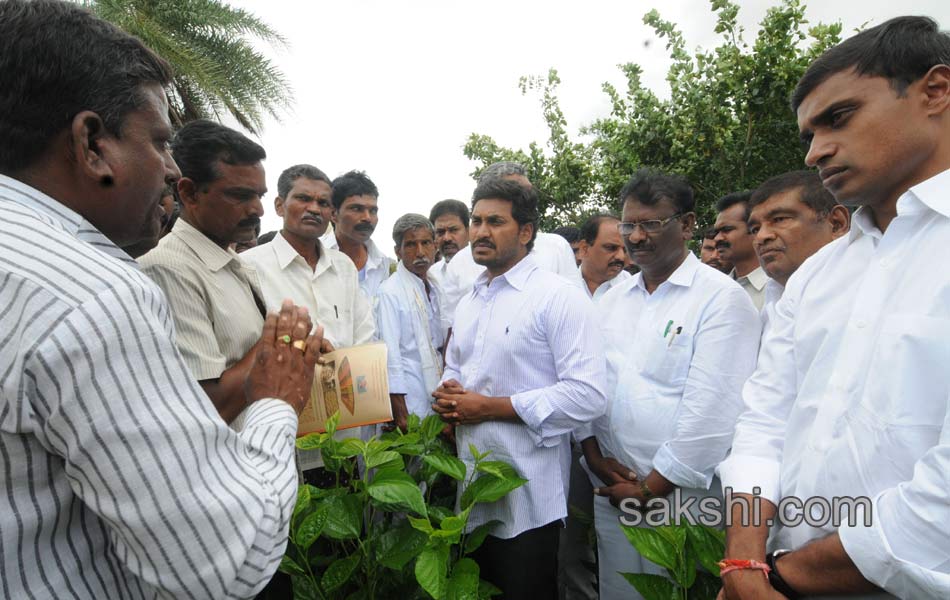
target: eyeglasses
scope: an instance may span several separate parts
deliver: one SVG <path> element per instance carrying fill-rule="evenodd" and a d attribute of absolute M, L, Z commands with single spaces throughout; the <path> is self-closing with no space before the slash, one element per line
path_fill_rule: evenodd
<path fill-rule="evenodd" d="M 656 233 L 662 230 L 668 223 L 681 217 L 683 213 L 677 213 L 668 218 L 664 219 L 651 220 L 632 222 L 622 222 L 618 223 L 618 229 L 620 234 L 625 237 L 631 234 L 639 227 L 646 233 Z"/>

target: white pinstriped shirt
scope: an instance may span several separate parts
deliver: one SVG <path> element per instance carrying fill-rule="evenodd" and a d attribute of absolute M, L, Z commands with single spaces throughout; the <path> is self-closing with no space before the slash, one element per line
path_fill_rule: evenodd
<path fill-rule="evenodd" d="M 297 487 L 292 454 L 297 421 L 291 406 L 276 400 L 257 401 L 247 410 L 245 430 L 239 434 L 227 427 L 190 373 L 175 346 L 173 325 L 163 294 L 125 254 L 80 216 L 37 190 L 0 175 L 0 526 L 0 598 L 251 598 L 269 581 L 283 554 Z"/>
<path fill-rule="evenodd" d="M 604 414 L 606 403 L 603 387 L 606 365 L 599 338 L 594 306 L 578 284 L 539 268 L 530 254 L 505 273 L 489 281 L 487 271 L 476 280 L 474 290 L 463 298 L 457 308 L 443 380 L 456 379 L 467 389 L 489 396 L 510 396 L 515 410 L 525 423 L 494 421 L 459 427 L 456 432 L 459 454 L 470 474 L 474 464 L 467 447 L 471 443 L 481 452 L 491 450 L 491 459 L 509 462 L 529 482 L 493 504 L 476 504 L 469 517 L 469 530 L 494 519 L 501 521 L 491 534 L 507 539 L 567 516 L 566 488 L 571 454 L 569 435 L 575 428 Z"/>

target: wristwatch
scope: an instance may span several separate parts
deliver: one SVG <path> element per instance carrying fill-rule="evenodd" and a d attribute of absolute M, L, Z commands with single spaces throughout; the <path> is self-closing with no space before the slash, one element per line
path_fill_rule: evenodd
<path fill-rule="evenodd" d="M 770 570 L 767 575 L 770 585 L 776 590 L 791 600 L 799 600 L 802 596 L 797 592 L 782 578 L 777 569 L 776 565 L 778 558 L 793 551 L 789 549 L 780 549 L 768 553 L 766 557 L 766 563 Z"/>

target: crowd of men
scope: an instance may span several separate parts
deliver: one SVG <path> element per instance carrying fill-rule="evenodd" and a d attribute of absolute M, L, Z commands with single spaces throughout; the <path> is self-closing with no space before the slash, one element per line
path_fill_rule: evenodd
<path fill-rule="evenodd" d="M 284 552 L 299 479 L 323 487 L 335 484 L 316 455 L 295 454 L 297 419 L 308 399 L 318 356 L 329 351 L 379 340 L 387 345 L 393 427 L 405 428 L 408 415 L 440 415 L 470 470 L 469 444 L 511 464 L 528 482 L 499 501 L 473 507 L 468 527 L 497 522 L 473 558 L 506 598 L 637 598 L 621 572 L 664 573 L 632 547 L 620 527 L 621 509 L 671 497 L 722 500 L 725 491 L 760 507 L 758 522 L 733 505 L 722 569 L 722 598 L 877 597 L 950 598 L 950 272 L 940 259 L 950 239 L 950 37 L 924 17 L 900 17 L 856 35 L 814 60 L 791 98 L 810 169 L 778 174 L 751 191 L 723 196 L 698 258 L 688 249 L 697 223 L 693 188 L 682 177 L 646 168 L 633 173 L 619 196 L 619 213 L 594 215 L 573 231 L 539 232 L 538 194 L 520 164 L 496 163 L 480 174 L 470 203 L 443 199 L 427 215 L 403 214 L 392 229 L 395 262 L 373 242 L 381 193 L 366 174 L 355 170 L 332 179 L 314 165 L 298 164 L 282 171 L 273 202 L 283 227 L 266 241 L 258 238 L 266 198 L 264 148 L 233 129 L 201 119 L 173 131 L 164 89 L 172 75 L 166 62 L 138 41 L 69 2 L 4 0 L 0 8 L 0 405 L 0 592 L 3 598 L 252 598 L 269 584 Z M 868 521 L 772 523 L 783 498 L 869 498 Z M 568 504 L 594 514 L 596 558 Z M 593 578 L 583 563 L 597 560 L 599 577 Z"/>

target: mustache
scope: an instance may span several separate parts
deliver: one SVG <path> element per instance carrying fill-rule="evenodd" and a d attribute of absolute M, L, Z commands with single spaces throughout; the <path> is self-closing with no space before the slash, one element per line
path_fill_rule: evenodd
<path fill-rule="evenodd" d="M 474 248 L 475 247 L 481 246 L 493 249 L 495 249 L 495 245 L 489 241 L 487 240 L 477 240 L 472 244 Z"/>
<path fill-rule="evenodd" d="M 355 224 L 354 229 L 358 231 L 363 231 L 371 233 L 373 232 L 375 228 L 372 224 L 368 223 L 360 223 L 356 225 Z"/>
<path fill-rule="evenodd" d="M 715 248 L 718 250 L 731 248 L 731 244 L 727 241 L 717 241 L 715 244 Z"/>
<path fill-rule="evenodd" d="M 260 218 L 255 216 L 256 217 L 250 217 L 239 222 L 237 227 L 257 227 L 260 223 Z"/>
<path fill-rule="evenodd" d="M 615 267 L 623 268 L 625 263 L 622 261 L 611 261 L 611 262 L 607 264 L 608 268 Z"/>
<path fill-rule="evenodd" d="M 445 241 L 441 243 L 440 247 L 441 249 L 452 248 L 458 249 L 458 244 L 457 244 L 453 241 Z"/>
<path fill-rule="evenodd" d="M 306 219 L 311 219 L 317 222 L 318 224 L 322 224 L 324 221 L 323 217 L 320 215 L 311 213 L 307 213 L 301 218 Z"/>
<path fill-rule="evenodd" d="M 420 257 L 416 259 L 412 262 L 413 266 L 415 266 L 430 265 L 432 261 L 426 257 Z"/>

